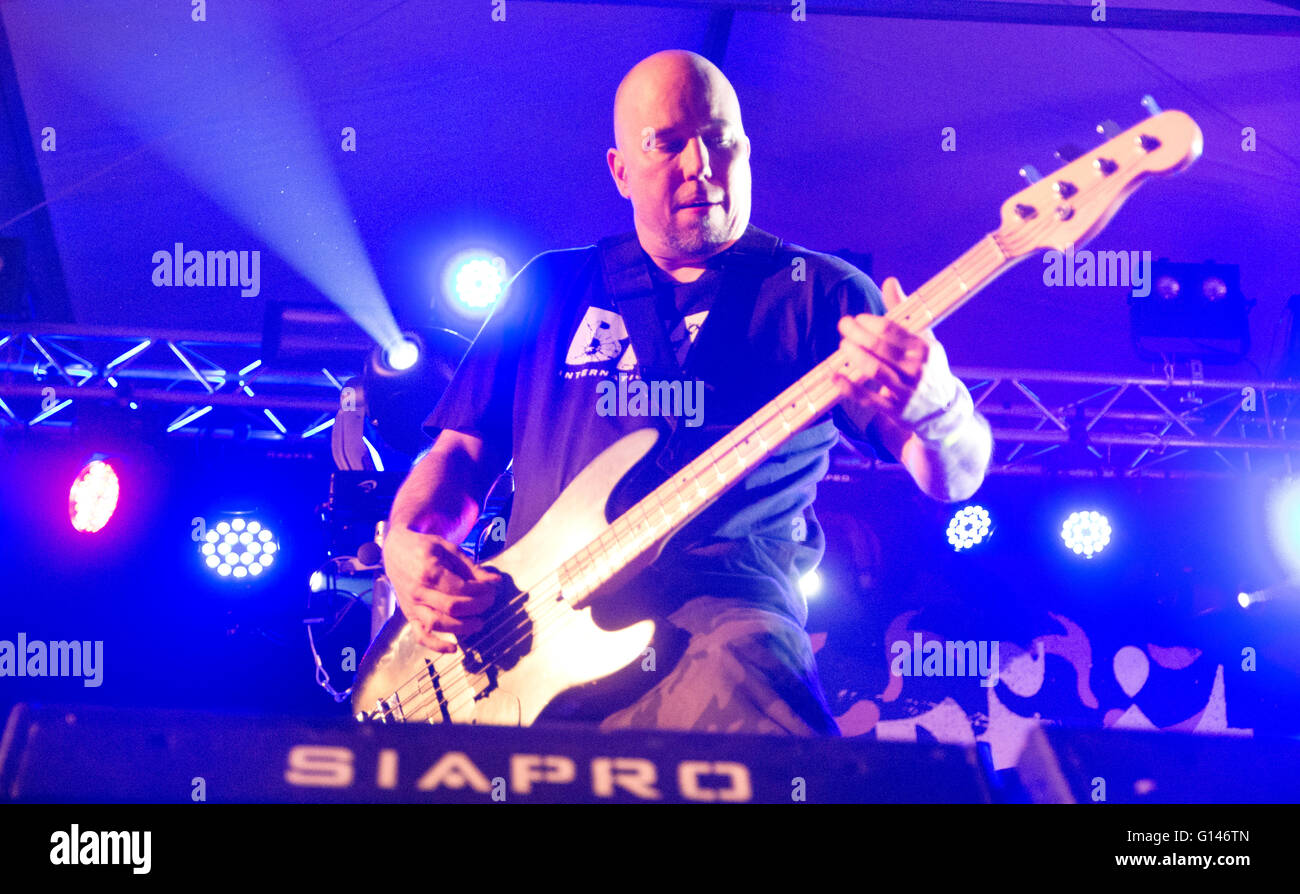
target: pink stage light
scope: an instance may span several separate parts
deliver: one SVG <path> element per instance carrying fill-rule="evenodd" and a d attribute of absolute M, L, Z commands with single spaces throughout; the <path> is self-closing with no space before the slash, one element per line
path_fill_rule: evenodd
<path fill-rule="evenodd" d="M 101 460 L 94 460 L 87 464 L 74 480 L 69 497 L 69 513 L 72 525 L 78 532 L 95 533 L 104 528 L 116 509 L 120 492 L 120 484 L 117 474 L 109 463 Z"/>

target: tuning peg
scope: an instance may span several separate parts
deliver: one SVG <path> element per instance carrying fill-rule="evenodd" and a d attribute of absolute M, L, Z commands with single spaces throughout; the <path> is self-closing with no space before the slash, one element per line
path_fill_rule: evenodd
<path fill-rule="evenodd" d="M 1031 185 L 1041 180 L 1042 176 L 1034 166 L 1026 164 L 1019 169 L 1019 175 L 1023 178 Z"/>
<path fill-rule="evenodd" d="M 1153 97 L 1149 94 L 1142 96 L 1141 104 L 1150 116 L 1158 115 L 1163 111 Z"/>
<path fill-rule="evenodd" d="M 1064 164 L 1071 162 L 1084 153 L 1076 144 L 1065 144 L 1057 149 L 1054 153 L 1054 157 Z"/>
<path fill-rule="evenodd" d="M 1096 126 L 1096 131 L 1105 138 L 1110 139 L 1118 135 L 1121 131 L 1119 125 L 1114 121 L 1110 119 L 1106 119 Z"/>

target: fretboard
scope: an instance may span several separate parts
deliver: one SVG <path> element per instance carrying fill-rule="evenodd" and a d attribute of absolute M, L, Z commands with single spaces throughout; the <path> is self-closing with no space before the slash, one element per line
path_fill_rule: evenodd
<path fill-rule="evenodd" d="M 699 514 L 728 489 L 765 460 L 796 433 L 828 412 L 842 398 L 833 376 L 851 367 L 848 357 L 838 349 L 609 525 L 600 535 L 557 569 L 566 600 L 578 602 Z M 885 315 L 917 335 L 949 316 L 985 285 L 1021 258 L 1010 260 L 998 245 L 997 234 L 990 234 L 914 292 Z"/>

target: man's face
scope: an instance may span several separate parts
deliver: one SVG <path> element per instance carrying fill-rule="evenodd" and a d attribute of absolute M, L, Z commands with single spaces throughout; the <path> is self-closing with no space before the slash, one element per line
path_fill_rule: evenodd
<path fill-rule="evenodd" d="M 750 142 L 742 127 L 734 93 L 712 87 L 706 79 L 687 76 L 659 86 L 647 82 L 628 104 L 621 126 L 621 149 L 610 151 L 610 166 L 621 193 L 632 202 L 637 232 L 648 252 L 655 257 L 682 261 L 707 259 L 741 236 L 749 223 L 751 204 Z"/>

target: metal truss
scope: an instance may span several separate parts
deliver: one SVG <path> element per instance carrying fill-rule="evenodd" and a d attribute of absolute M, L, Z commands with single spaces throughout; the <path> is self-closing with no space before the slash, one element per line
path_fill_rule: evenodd
<path fill-rule="evenodd" d="M 277 367 L 263 362 L 260 335 L 178 330 L 130 331 L 113 327 L 76 327 L 29 323 L 0 323 L 0 429 L 68 428 L 78 423 L 81 410 L 92 414 L 106 405 L 140 416 L 168 436 L 201 435 L 277 440 L 314 438 L 327 434 L 340 407 L 340 393 L 353 370 Z"/>
<path fill-rule="evenodd" d="M 1300 381 L 1208 380 L 1199 375 L 1136 376 L 1043 370 L 957 367 L 953 371 L 967 384 L 981 413 L 989 420 L 994 436 L 994 451 L 988 474 L 1058 476 L 1089 478 L 1230 478 L 1251 475 L 1290 477 L 1300 462 Z M 833 456 L 833 470 L 845 474 L 872 469 L 889 472 L 902 471 L 897 464 L 880 462 L 849 447 Z"/>
<path fill-rule="evenodd" d="M 1184 376 L 1150 377 L 1036 370 L 961 368 L 954 370 L 968 384 L 979 410 L 990 420 L 996 438 L 993 471 L 1002 474 L 1062 474 L 1109 477 L 1219 477 L 1252 474 L 1291 475 L 1300 450 L 1300 421 L 1295 418 L 1300 400 L 1300 381 L 1208 380 L 1194 373 Z"/>
<path fill-rule="evenodd" d="M 995 431 L 994 474 L 1124 477 L 1220 477 L 1252 474 L 1291 475 L 1300 457 L 1300 381 L 1208 380 L 1199 375 L 1138 376 L 1022 369 L 956 368 Z M 153 411 L 160 433 L 282 440 L 321 438 L 333 424 L 345 382 L 361 368 L 347 370 L 277 366 L 263 362 L 259 336 L 197 331 L 131 332 L 110 327 L 58 327 L 42 324 L 0 324 L 0 430 L 69 427 L 76 423 L 78 405 L 115 405 L 125 412 Z"/>

